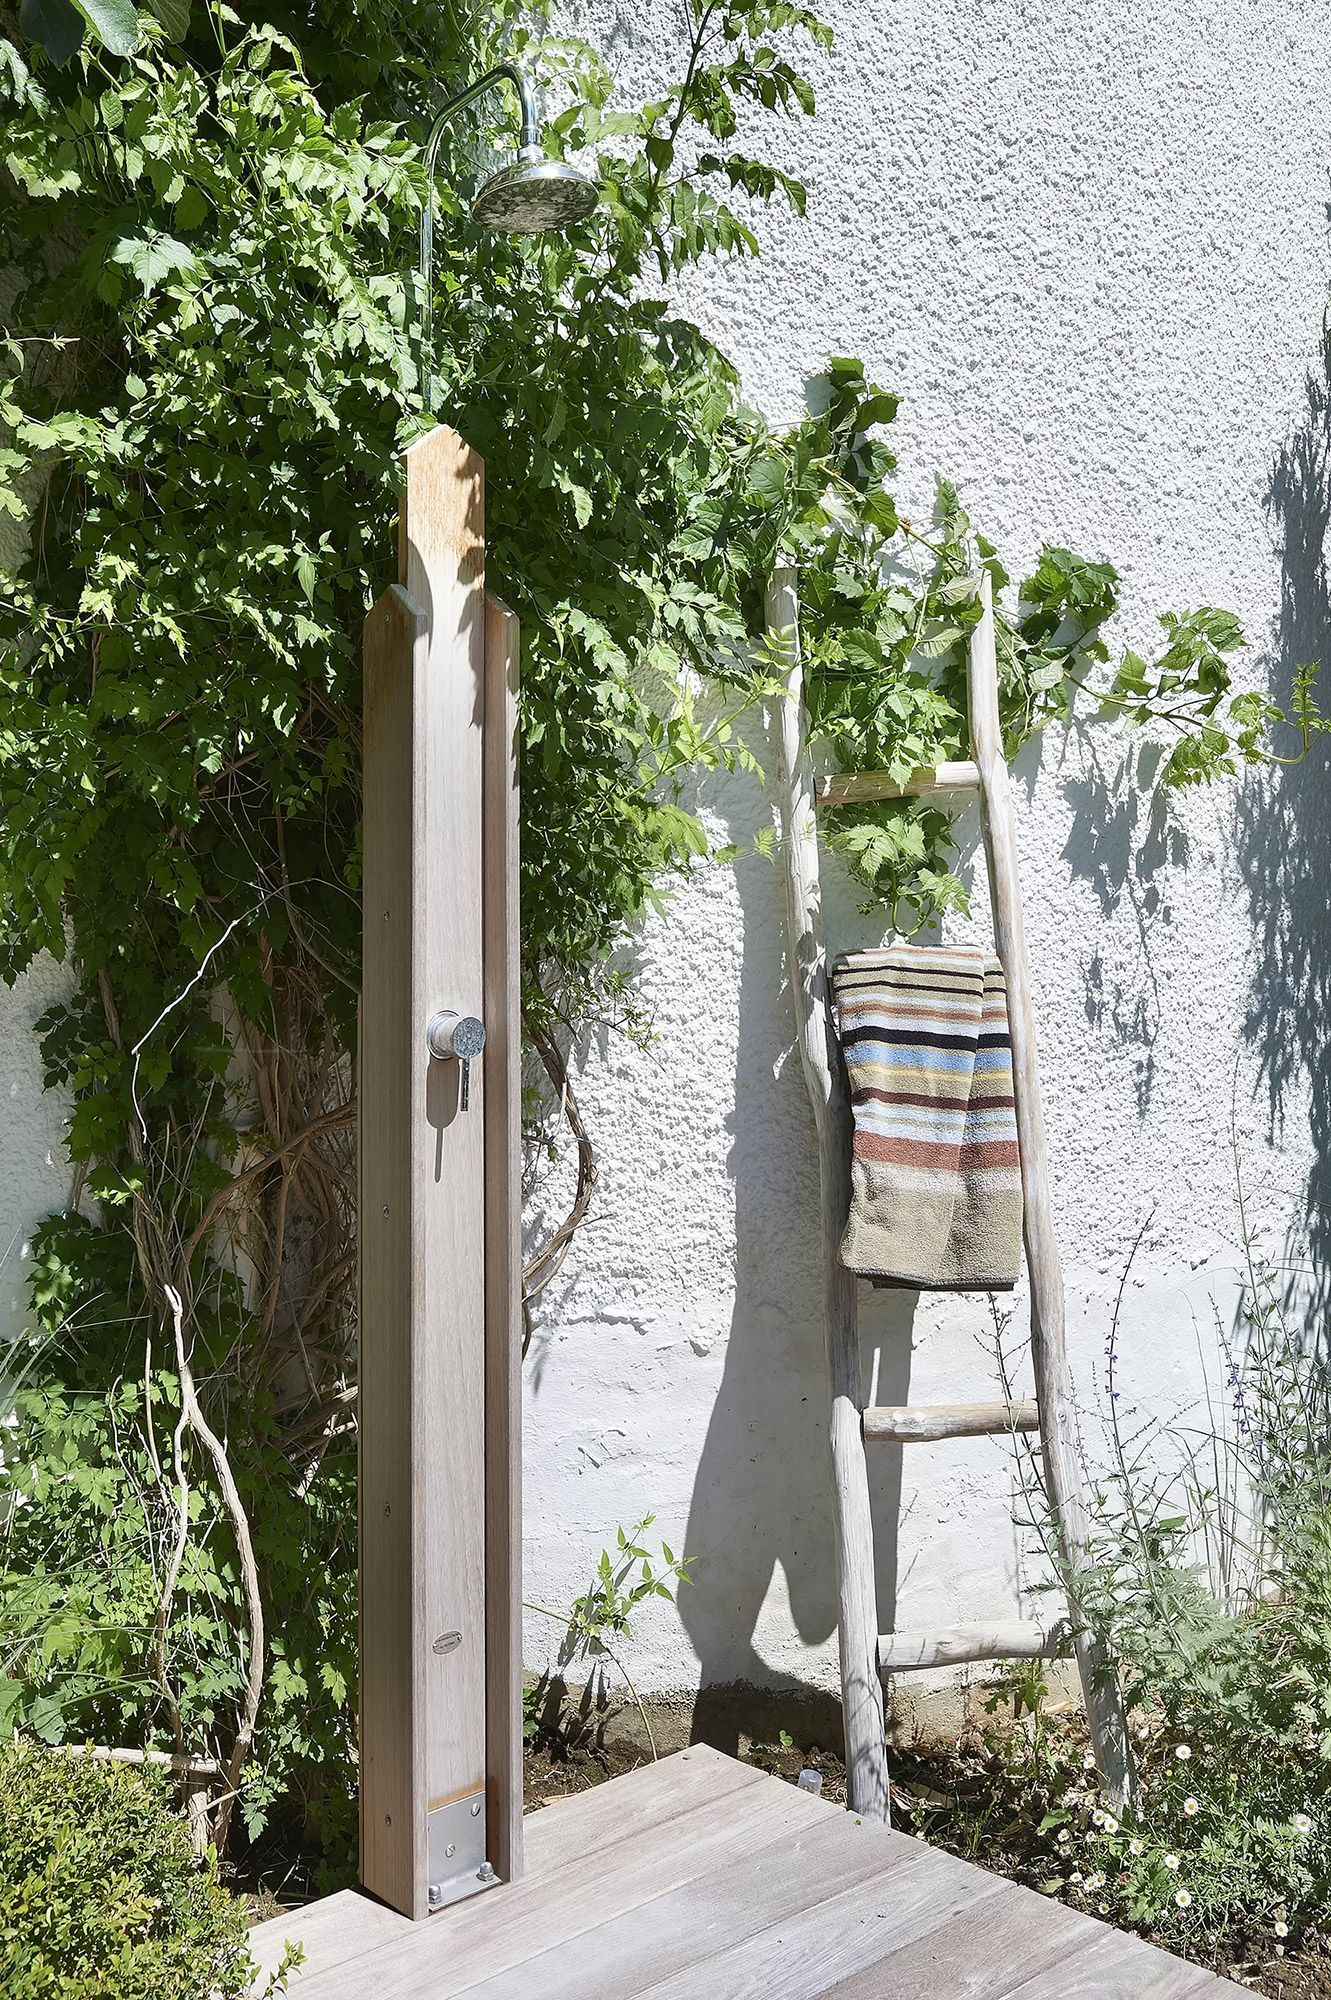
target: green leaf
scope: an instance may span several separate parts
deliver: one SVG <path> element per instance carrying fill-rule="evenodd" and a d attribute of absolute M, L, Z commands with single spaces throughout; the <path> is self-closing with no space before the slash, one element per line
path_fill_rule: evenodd
<path fill-rule="evenodd" d="M 145 293 L 150 293 L 167 278 L 192 272 L 198 266 L 195 254 L 186 244 L 162 231 L 148 231 L 118 239 L 110 249 L 110 261 L 128 267 L 139 280 Z"/>
<path fill-rule="evenodd" d="M 148 9 L 159 22 L 170 39 L 174 41 L 182 41 L 188 31 L 191 9 L 191 0 L 147 0 Z"/>
<path fill-rule="evenodd" d="M 173 220 L 176 227 L 183 229 L 193 228 L 206 217 L 209 211 L 207 200 L 199 188 L 192 185 L 187 187 L 175 206 Z"/>
<path fill-rule="evenodd" d="M 21 0 L 19 11 L 19 25 L 22 33 L 45 49 L 52 62 L 58 67 L 66 65 L 82 43 L 84 31 L 84 16 L 71 0 Z"/>
<path fill-rule="evenodd" d="M 142 36 L 138 11 L 132 0 L 74 0 L 77 6 L 96 36 L 113 55 L 126 56 L 134 52 Z"/>
<path fill-rule="evenodd" d="M 776 458 L 765 458 L 759 460 L 750 467 L 745 486 L 746 496 L 766 506 L 775 505 L 785 493 L 787 480 L 787 468 L 781 460 Z"/>

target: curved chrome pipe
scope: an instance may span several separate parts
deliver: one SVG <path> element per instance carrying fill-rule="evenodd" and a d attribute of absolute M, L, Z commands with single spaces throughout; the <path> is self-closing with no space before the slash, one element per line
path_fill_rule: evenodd
<path fill-rule="evenodd" d="M 445 125 L 455 116 L 500 81 L 508 81 L 517 93 L 520 109 L 519 152 L 539 148 L 539 129 L 534 92 L 527 78 L 515 65 L 507 61 L 498 64 L 447 100 L 434 120 L 425 149 L 426 196 L 421 215 L 419 249 L 419 274 L 424 287 L 422 327 L 424 353 L 428 361 L 432 348 L 433 298 L 432 277 L 435 204 L 435 175 L 439 149 Z"/>

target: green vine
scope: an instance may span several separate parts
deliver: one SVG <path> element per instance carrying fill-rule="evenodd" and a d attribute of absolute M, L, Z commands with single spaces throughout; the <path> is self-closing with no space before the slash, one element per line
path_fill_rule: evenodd
<path fill-rule="evenodd" d="M 354 1700 L 354 1046 L 358 961 L 358 630 L 392 570 L 398 451 L 436 419 L 458 427 L 487 460 L 489 580 L 522 618 L 524 1005 L 537 1048 L 629 1004 L 611 954 L 708 844 L 681 796 L 689 772 L 753 764 L 740 719 L 771 689 L 761 647 L 763 590 L 778 559 L 798 559 L 814 720 L 833 761 L 901 772 L 963 751 L 963 666 L 977 555 L 1009 581 L 946 483 L 928 524 L 898 515 L 885 431 L 897 405 L 849 359 L 830 363 L 823 408 L 781 433 L 746 408 L 729 361 L 659 295 L 670 276 L 702 257 L 755 254 L 755 209 L 804 197 L 789 174 L 735 146 L 741 118 L 812 111 L 797 51 L 831 36 L 806 9 L 759 0 L 689 0 L 681 80 L 638 111 L 612 105 L 609 75 L 592 49 L 533 29 L 531 8 L 500 0 L 479 20 L 416 0 L 308 11 L 211 3 L 139 16 L 131 54 L 88 40 L 59 67 L 0 15 L 7 193 L 1 265 L 19 280 L 0 384 L 0 502 L 32 535 L 0 607 L 0 969 L 11 980 L 45 951 L 73 966 L 73 994 L 40 1024 L 48 1081 L 70 1094 L 74 1200 L 39 1233 L 33 1267 L 35 1363 L 5 1455 L 12 1499 L 0 1554 L 5 1714 L 47 1737 L 130 1737 L 212 1758 L 236 1775 L 251 1833 L 284 1801 L 344 1828 Z M 503 50 L 533 66 L 550 90 L 553 151 L 597 150 L 603 208 L 571 239 L 487 237 L 467 221 L 478 133 L 460 124 L 441 158 L 434 350 L 422 375 L 411 264 L 424 185 L 418 140 L 443 78 L 475 75 Z M 1276 709 L 1230 685 L 1241 634 L 1225 613 L 1171 619 L 1158 660 L 1129 660 L 1098 701 L 1133 723 L 1156 718 L 1177 735 L 1168 781 L 1192 782 L 1257 756 Z M 1058 718 L 1105 658 L 1115 572 L 1051 547 L 1000 626 L 1003 714 L 1011 745 Z M 837 837 L 869 889 L 911 925 L 959 903 L 948 814 L 913 803 L 843 813 Z M 263 1695 L 251 1754 L 243 1714 L 258 1651 Z M 251 1616 L 250 1542 L 271 1617 Z M 1295 725 L 1319 726 L 1304 682 Z M 235 1474 L 233 1506 L 210 1437 Z"/>

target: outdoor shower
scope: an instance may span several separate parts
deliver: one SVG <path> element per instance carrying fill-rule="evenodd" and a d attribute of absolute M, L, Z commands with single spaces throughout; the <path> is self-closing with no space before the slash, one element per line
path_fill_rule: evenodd
<path fill-rule="evenodd" d="M 360 1876 L 364 1886 L 402 1916 L 421 1920 L 520 1872 L 522 1780 L 520 1563 L 521 1125 L 517 617 L 485 589 L 485 463 L 457 431 L 441 423 L 412 438 L 402 453 L 397 575 L 365 617 L 362 757 L 364 946 L 361 996 L 359 1426 L 360 1460 Z M 420 222 L 421 358 L 430 403 L 436 170 L 442 132 L 450 117 L 502 80 L 516 90 L 522 118 L 516 159 L 482 185 L 471 211 L 485 227 L 532 233 L 573 225 L 597 206 L 594 182 L 541 152 L 534 95 L 523 73 L 505 62 L 446 99 L 424 146 L 427 181 Z"/>
<path fill-rule="evenodd" d="M 436 166 L 443 130 L 452 117 L 501 81 L 508 81 L 517 93 L 520 109 L 519 145 L 515 159 L 483 182 L 471 205 L 472 218 L 487 228 L 518 234 L 537 234 L 569 228 L 593 212 L 599 199 L 595 183 L 575 168 L 546 157 L 540 145 L 535 95 L 529 80 L 514 64 L 504 61 L 446 100 L 433 123 L 425 150 L 427 190 L 420 223 L 419 274 L 423 291 L 423 348 L 427 361 L 432 351 L 433 289 L 432 280 Z M 444 1009 L 431 1015 L 425 1037 L 430 1057 L 441 1061 L 456 1060 L 461 1064 L 460 1108 L 469 1106 L 470 1063 L 485 1047 L 486 1033 L 481 1020 Z"/>
<path fill-rule="evenodd" d="M 520 108 L 519 142 L 515 160 L 489 177 L 472 200 L 471 217 L 486 228 L 517 234 L 537 234 L 570 228 L 593 212 L 599 199 L 596 183 L 575 168 L 545 156 L 541 147 L 535 97 L 530 81 L 513 63 L 502 62 L 448 99 L 437 115 L 427 142 L 425 156 L 427 191 L 421 217 L 419 271 L 424 290 L 423 331 L 425 352 L 430 353 L 433 311 L 432 280 L 436 164 L 444 128 L 451 118 L 501 81 L 508 81 L 517 92 Z"/>

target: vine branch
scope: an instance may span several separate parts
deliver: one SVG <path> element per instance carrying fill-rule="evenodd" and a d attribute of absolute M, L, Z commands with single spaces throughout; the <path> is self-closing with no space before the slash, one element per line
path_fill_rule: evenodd
<path fill-rule="evenodd" d="M 577 1152 L 577 1181 L 573 1201 L 565 1217 L 536 1254 L 525 1266 L 523 1274 L 523 1354 L 527 1352 L 531 1337 L 529 1305 L 552 1280 L 563 1263 L 576 1231 L 586 1216 L 599 1175 L 594 1149 L 569 1079 L 567 1064 L 553 1036 L 544 1026 L 525 1017 L 526 1032 L 545 1069 L 575 1141 Z"/>
<path fill-rule="evenodd" d="M 262 1695 L 265 1670 L 265 1626 L 257 1566 L 248 1517 L 225 1449 L 201 1410 L 186 1345 L 183 1326 L 184 1308 L 180 1291 L 170 1283 L 163 1288 L 171 1311 L 179 1375 L 182 1413 L 211 1460 L 234 1535 L 241 1566 L 246 1602 L 249 1653 L 239 1719 L 232 1749 L 223 1769 L 224 1790 L 219 1803 L 212 1836 L 217 1851 L 224 1850 L 241 1773 L 249 1754 Z"/>

